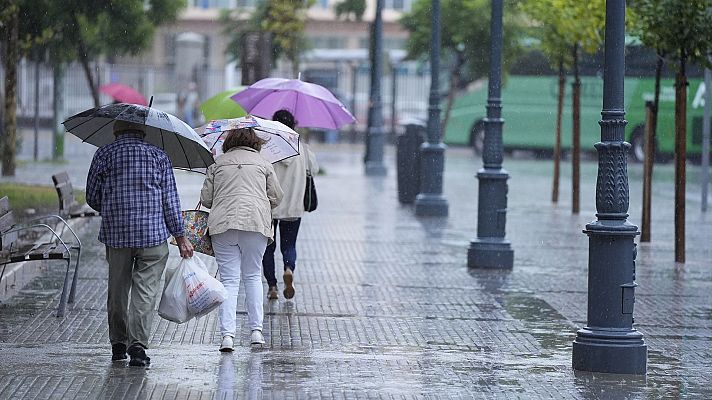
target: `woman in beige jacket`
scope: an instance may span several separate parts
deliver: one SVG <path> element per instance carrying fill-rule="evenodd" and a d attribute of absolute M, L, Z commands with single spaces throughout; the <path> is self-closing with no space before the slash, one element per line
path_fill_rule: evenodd
<path fill-rule="evenodd" d="M 258 153 L 264 141 L 257 136 L 251 128 L 229 131 L 223 145 L 223 154 L 208 168 L 201 193 L 201 204 L 211 209 L 208 220 L 209 231 L 222 282 L 228 292 L 228 299 L 220 305 L 219 316 L 222 339 L 220 351 L 233 351 L 236 328 L 236 310 L 240 279 L 244 280 L 246 295 L 246 305 L 252 344 L 265 344 L 262 332 L 263 316 L 261 270 L 261 261 L 267 244 L 272 241 L 272 211 L 281 201 L 283 193 L 272 165 Z"/>
<path fill-rule="evenodd" d="M 286 299 L 291 299 L 295 293 L 293 281 L 293 274 L 296 267 L 296 241 L 302 217 L 304 213 L 304 199 L 307 170 L 314 176 L 318 173 L 319 168 L 314 155 L 305 143 L 300 142 L 300 154 L 274 164 L 274 168 L 280 184 L 284 191 L 284 197 L 281 203 L 273 211 L 275 234 L 278 238 L 284 264 L 284 272 L 283 279 L 285 287 L 283 293 Z M 278 291 L 275 270 L 274 254 L 276 249 L 276 241 L 267 247 L 263 260 L 264 275 L 268 283 L 268 299 L 278 299 Z M 294 130 L 295 120 L 291 113 L 285 110 L 279 110 L 274 115 L 272 119 L 281 122 Z"/>

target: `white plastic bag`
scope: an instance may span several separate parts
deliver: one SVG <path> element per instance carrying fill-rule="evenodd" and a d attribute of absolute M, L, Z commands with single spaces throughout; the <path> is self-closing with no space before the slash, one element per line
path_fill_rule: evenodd
<path fill-rule="evenodd" d="M 183 259 L 176 268 L 166 270 L 166 282 L 159 306 L 158 312 L 161 317 L 177 323 L 184 323 L 194 317 L 205 315 L 214 309 L 227 298 L 227 292 L 223 285 L 209 274 L 205 265 L 198 257 Z"/>
<path fill-rule="evenodd" d="M 189 312 L 195 317 L 199 317 L 208 313 L 220 305 L 227 297 L 227 292 L 222 283 L 209 274 L 205 265 L 199 257 L 194 257 L 183 260 L 184 267 L 183 272 L 183 278 L 187 294 L 187 304 Z"/>

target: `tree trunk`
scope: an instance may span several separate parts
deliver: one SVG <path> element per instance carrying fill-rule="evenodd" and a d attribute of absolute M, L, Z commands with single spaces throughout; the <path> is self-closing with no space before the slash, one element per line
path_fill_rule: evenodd
<path fill-rule="evenodd" d="M 37 56 L 35 62 L 35 71 L 34 94 L 34 129 L 33 152 L 33 160 L 38 162 L 39 154 L 39 95 L 40 95 L 39 91 L 40 71 L 40 67 L 39 56 Z"/>
<path fill-rule="evenodd" d="M 657 54 L 658 58 L 656 64 L 655 80 L 654 99 L 653 107 L 652 124 L 653 146 L 655 146 L 655 141 L 657 129 L 658 113 L 659 104 L 660 96 L 660 84 L 662 71 L 664 64 L 664 55 L 659 52 Z M 657 149 L 653 148 L 653 154 L 657 153 Z"/>
<path fill-rule="evenodd" d="M 654 158 L 653 121 L 653 110 L 654 106 L 652 102 L 646 100 L 645 107 L 646 113 L 644 147 L 645 153 L 643 171 L 643 197 L 642 210 L 641 233 L 640 242 L 650 242 L 651 238 L 651 194 L 653 162 Z"/>
<path fill-rule="evenodd" d="M 17 94 L 17 66 L 19 59 L 19 23 L 17 10 L 9 18 L 5 33 L 6 55 L 4 60 L 5 76 L 5 89 L 4 132 L 2 150 L 2 176 L 14 176 L 16 167 L 16 150 L 17 124 L 16 116 Z"/>
<path fill-rule="evenodd" d="M 677 73 L 675 86 L 676 90 L 675 101 L 675 218 L 675 261 L 681 263 L 685 263 L 685 197 L 686 175 L 685 165 L 686 161 L 686 114 L 687 92 L 687 85 L 685 69 L 685 58 L 681 56 L 680 65 L 680 71 Z"/>
<path fill-rule="evenodd" d="M 79 39 L 77 44 L 78 46 L 78 54 L 79 60 L 85 73 L 86 78 L 89 85 L 94 102 L 94 106 L 97 107 L 101 106 L 99 92 L 96 83 L 93 78 L 90 65 L 89 64 L 89 57 L 86 45 L 83 40 L 81 36 L 81 30 L 79 22 L 77 16 L 73 15 L 75 24 L 78 31 L 78 35 Z"/>
<path fill-rule="evenodd" d="M 64 84 L 65 68 L 64 64 L 59 63 L 53 66 L 53 141 L 52 160 L 62 160 L 64 153 L 64 128 L 61 123 L 65 116 L 64 103 Z"/>
<path fill-rule="evenodd" d="M 94 80 L 86 53 L 82 53 L 80 50 L 79 60 L 85 73 L 86 78 L 90 88 L 95 107 L 100 107 L 100 99 L 98 89 Z"/>
<path fill-rule="evenodd" d="M 464 56 L 461 51 L 457 51 L 457 60 L 452 72 L 451 77 L 450 84 L 444 118 L 442 124 L 441 130 L 444 133 L 446 129 L 453 104 L 455 95 L 460 85 L 461 76 L 460 72 L 464 63 Z"/>
<path fill-rule="evenodd" d="M 561 134 L 565 88 L 566 81 L 563 60 L 559 60 L 558 86 L 557 115 L 554 152 L 553 156 L 554 162 L 554 169 L 552 191 L 552 203 L 558 203 L 559 193 L 560 170 L 561 148 Z"/>
<path fill-rule="evenodd" d="M 580 91 L 581 85 L 578 67 L 578 44 L 574 44 L 573 54 L 574 81 L 572 85 L 573 128 L 572 139 L 572 214 L 578 214 L 580 210 L 579 200 L 580 194 L 579 185 L 580 187 Z"/>

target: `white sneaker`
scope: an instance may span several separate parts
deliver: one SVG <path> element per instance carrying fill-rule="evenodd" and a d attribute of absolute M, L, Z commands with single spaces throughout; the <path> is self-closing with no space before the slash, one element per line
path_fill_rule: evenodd
<path fill-rule="evenodd" d="M 221 343 L 219 350 L 221 352 L 232 352 L 234 349 L 234 344 L 233 337 L 229 336 L 224 336 Z"/>
<path fill-rule="evenodd" d="M 261 331 L 259 330 L 253 330 L 251 334 L 251 344 L 254 345 L 263 345 L 265 344 L 265 340 L 263 335 Z"/>

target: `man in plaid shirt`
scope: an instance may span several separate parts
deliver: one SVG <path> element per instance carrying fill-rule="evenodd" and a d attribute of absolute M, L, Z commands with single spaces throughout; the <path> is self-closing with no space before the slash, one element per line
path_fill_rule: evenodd
<path fill-rule="evenodd" d="M 125 360 L 127 352 L 131 357 L 130 366 L 148 366 L 151 360 L 146 354 L 160 281 L 168 256 L 167 238 L 171 235 L 175 237 L 179 247 L 181 257 L 191 257 L 193 252 L 192 244 L 184 237 L 184 229 L 171 161 L 163 150 L 144 141 L 144 125 L 117 120 L 114 124 L 115 141 L 99 148 L 93 158 L 87 179 L 86 192 L 86 201 L 94 209 L 101 212 L 102 218 L 99 239 L 106 247 L 106 257 L 109 267 L 107 307 L 110 339 L 112 346 L 112 361 Z"/>

